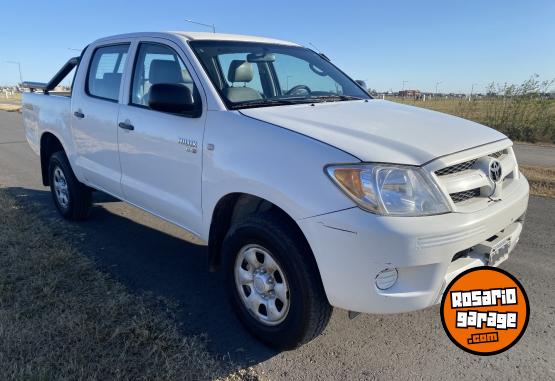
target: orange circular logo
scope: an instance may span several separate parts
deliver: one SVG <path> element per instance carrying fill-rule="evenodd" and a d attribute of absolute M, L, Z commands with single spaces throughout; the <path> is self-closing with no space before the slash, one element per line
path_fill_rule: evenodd
<path fill-rule="evenodd" d="M 529 320 L 529 305 L 528 298 L 520 282 L 512 275 L 501 269 L 489 267 L 479 267 L 465 271 L 457 276 L 449 285 L 444 292 L 441 304 L 441 317 L 443 326 L 449 338 L 460 348 L 470 353 L 480 355 L 492 355 L 500 353 L 510 348 L 521 338 L 525 331 Z"/>

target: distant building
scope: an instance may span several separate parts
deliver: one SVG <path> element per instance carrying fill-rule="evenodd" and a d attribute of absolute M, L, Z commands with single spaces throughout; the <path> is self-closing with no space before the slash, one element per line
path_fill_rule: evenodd
<path fill-rule="evenodd" d="M 419 99 L 422 95 L 420 91 L 418 90 L 401 90 L 403 91 L 399 91 L 398 95 L 402 97 L 411 97 L 417 99 Z"/>

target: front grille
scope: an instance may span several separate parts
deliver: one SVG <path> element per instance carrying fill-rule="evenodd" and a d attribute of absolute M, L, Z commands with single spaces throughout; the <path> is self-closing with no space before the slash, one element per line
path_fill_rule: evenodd
<path fill-rule="evenodd" d="M 500 150 L 502 151 L 495 152 L 488 155 L 489 156 L 494 158 L 498 158 L 506 154 L 507 152 L 507 150 Z"/>
<path fill-rule="evenodd" d="M 467 200 L 473 198 L 480 196 L 480 188 L 477 188 L 469 190 L 450 194 L 450 196 L 452 199 L 454 203 L 459 203 Z"/>
<path fill-rule="evenodd" d="M 500 182 L 498 191 L 503 192 L 506 187 L 510 187 L 514 177 L 513 172 L 516 165 L 512 152 L 510 148 L 506 148 L 490 153 L 462 162 L 441 168 L 434 167 L 434 173 L 437 177 L 438 183 L 444 187 L 444 191 L 448 194 L 458 210 L 460 209 L 480 207 L 486 204 L 483 201 L 488 199 L 481 194 L 488 194 L 493 191 L 491 183 L 488 179 L 489 173 L 488 166 L 493 161 L 499 161 L 503 168 L 503 173 L 502 184 Z"/>
<path fill-rule="evenodd" d="M 442 176 L 460 172 L 472 168 L 472 167 L 476 161 L 476 159 L 475 159 L 468 161 L 443 168 L 434 172 L 438 176 Z"/>

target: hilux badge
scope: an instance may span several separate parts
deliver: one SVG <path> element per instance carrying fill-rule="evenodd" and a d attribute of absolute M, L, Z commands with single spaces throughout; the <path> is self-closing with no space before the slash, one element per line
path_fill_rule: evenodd
<path fill-rule="evenodd" d="M 187 139 L 183 138 L 179 138 L 178 141 L 178 143 L 185 146 L 186 153 L 187 152 L 195 153 L 197 152 L 198 144 L 196 140 Z"/>

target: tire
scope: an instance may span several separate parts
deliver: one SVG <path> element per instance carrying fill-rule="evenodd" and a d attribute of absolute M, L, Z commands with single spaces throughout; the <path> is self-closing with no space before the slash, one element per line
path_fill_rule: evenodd
<path fill-rule="evenodd" d="M 315 261 L 306 242 L 297 230 L 291 226 L 289 222 L 276 213 L 266 212 L 258 215 L 252 215 L 232 226 L 223 243 L 223 268 L 225 272 L 225 283 L 232 306 L 242 323 L 251 334 L 269 346 L 281 350 L 293 349 L 310 341 L 320 334 L 326 328 L 332 312 L 332 308 L 327 300 Z M 263 274 L 263 280 L 271 274 L 268 283 L 274 288 L 260 295 L 257 290 L 266 291 L 260 286 L 262 282 L 255 273 L 266 265 L 271 268 Z M 251 296 L 249 289 L 254 299 L 262 297 L 268 304 L 261 307 L 259 302 L 254 302 L 248 307 Z M 245 285 L 238 279 L 248 279 L 252 271 L 255 280 Z M 247 258 L 252 257 L 253 251 L 256 259 L 251 259 L 261 266 L 252 266 Z M 289 291 L 283 294 L 284 287 Z M 272 319 L 279 315 L 281 319 Z M 280 269 L 274 271 L 275 266 Z M 285 294 L 285 301 L 281 302 Z M 264 263 L 260 264 L 262 257 Z"/>
<path fill-rule="evenodd" d="M 76 221 L 80 221 L 86 219 L 89 215 L 92 203 L 91 190 L 86 186 L 78 181 L 73 172 L 64 151 L 60 151 L 52 154 L 49 161 L 49 182 L 54 203 L 60 214 L 66 219 Z"/>

